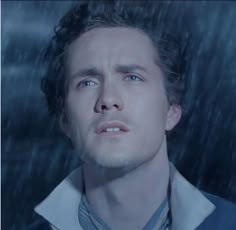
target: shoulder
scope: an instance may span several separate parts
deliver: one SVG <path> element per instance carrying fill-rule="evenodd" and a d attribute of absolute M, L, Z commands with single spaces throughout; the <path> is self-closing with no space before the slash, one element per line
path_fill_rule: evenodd
<path fill-rule="evenodd" d="M 212 214 L 206 219 L 200 227 L 199 230 L 202 229 L 224 229 L 231 230 L 235 229 L 236 223 L 236 204 L 233 203 L 215 195 L 208 193 L 204 192 L 204 194 L 215 206 L 216 207 Z M 205 228 L 202 227 L 206 226 L 205 227 Z"/>
<path fill-rule="evenodd" d="M 229 217 L 233 217 L 235 218 L 234 220 L 236 221 L 236 204 L 235 204 L 220 197 L 209 193 L 204 193 L 205 196 L 216 206 L 215 213 L 219 215 L 222 215 L 223 213 Z"/>

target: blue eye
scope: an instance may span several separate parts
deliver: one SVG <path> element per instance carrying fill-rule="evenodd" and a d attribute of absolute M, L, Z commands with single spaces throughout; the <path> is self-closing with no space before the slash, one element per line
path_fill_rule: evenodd
<path fill-rule="evenodd" d="M 135 75 L 131 75 L 133 74 L 126 76 L 126 80 L 131 81 L 142 81 L 144 80 L 139 77 Z"/>
<path fill-rule="evenodd" d="M 93 81 L 89 80 L 84 80 L 80 82 L 79 81 L 78 87 L 80 88 L 89 87 L 97 85 L 97 83 Z"/>

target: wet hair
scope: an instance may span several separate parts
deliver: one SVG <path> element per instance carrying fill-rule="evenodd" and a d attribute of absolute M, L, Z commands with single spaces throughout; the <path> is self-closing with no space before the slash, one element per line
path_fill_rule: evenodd
<path fill-rule="evenodd" d="M 55 34 L 52 39 L 47 50 L 46 59 L 48 66 L 46 75 L 42 78 L 41 87 L 46 96 L 49 112 L 56 115 L 60 115 L 63 110 L 66 93 L 65 90 L 65 54 L 68 46 L 82 34 L 95 28 L 104 27 L 122 27 L 135 28 L 144 32 L 151 40 L 160 60 L 161 69 L 163 73 L 167 97 L 169 104 L 176 104 L 181 105 L 184 88 L 184 83 L 183 72 L 185 64 L 183 56 L 183 51 L 177 38 L 172 35 L 169 28 L 168 17 L 165 16 L 167 6 L 164 2 L 148 1 L 91 1 L 87 2 L 83 2 L 73 6 L 61 19 L 55 29 Z"/>

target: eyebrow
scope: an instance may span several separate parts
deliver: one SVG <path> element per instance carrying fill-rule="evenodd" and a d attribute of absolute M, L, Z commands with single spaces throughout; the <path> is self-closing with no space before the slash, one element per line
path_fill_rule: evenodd
<path fill-rule="evenodd" d="M 132 64 L 128 65 L 117 65 L 115 68 L 116 71 L 119 72 L 125 73 L 127 72 L 131 72 L 136 70 L 140 70 L 144 72 L 147 72 L 147 69 L 144 67 L 140 65 L 135 64 Z"/>
<path fill-rule="evenodd" d="M 73 74 L 71 78 L 73 81 L 73 79 L 87 76 L 100 76 L 102 75 L 101 71 L 100 71 L 96 68 L 86 68 L 84 69 L 79 70 L 74 74 Z"/>
<path fill-rule="evenodd" d="M 74 80 L 72 79 L 88 76 L 101 76 L 103 75 L 102 70 L 101 72 L 98 68 L 92 67 L 87 67 L 89 68 L 82 69 L 77 71 L 76 73 L 72 75 L 71 79 Z M 131 72 L 136 70 L 140 70 L 144 72 L 147 72 L 147 69 L 144 67 L 140 65 L 136 64 L 130 64 L 128 65 L 116 65 L 115 67 L 115 71 L 117 72 L 126 73 Z"/>

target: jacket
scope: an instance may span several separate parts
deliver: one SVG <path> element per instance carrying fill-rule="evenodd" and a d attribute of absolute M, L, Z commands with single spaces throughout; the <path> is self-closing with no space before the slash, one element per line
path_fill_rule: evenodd
<path fill-rule="evenodd" d="M 172 221 L 170 229 L 171 230 L 236 230 L 236 205 L 217 196 L 199 191 L 199 190 L 187 181 L 176 169 L 172 164 L 171 166 L 170 180 L 171 186 L 171 193 L 170 202 Z M 83 185 L 81 173 L 81 166 L 74 171 L 54 189 L 52 193 L 41 203 L 35 208 L 36 213 L 35 216 L 35 220 L 26 230 L 47 230 L 51 229 L 68 230 L 83 230 L 79 223 L 78 216 L 78 208 L 81 197 L 81 191 L 83 191 Z"/>

